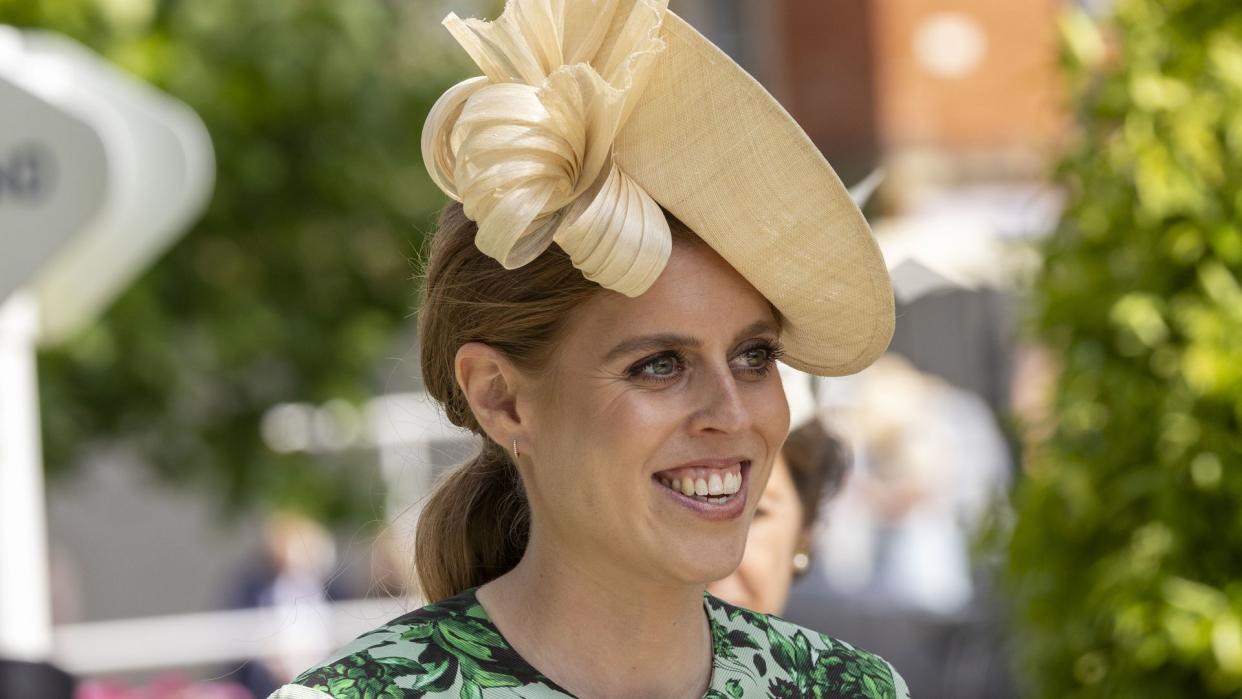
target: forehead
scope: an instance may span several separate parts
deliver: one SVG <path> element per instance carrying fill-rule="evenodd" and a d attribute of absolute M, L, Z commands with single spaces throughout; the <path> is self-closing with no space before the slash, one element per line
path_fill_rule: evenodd
<path fill-rule="evenodd" d="M 598 294 L 577 310 L 571 322 L 569 335 L 592 344 L 607 345 L 621 338 L 645 333 L 670 332 L 693 335 L 707 341 L 719 337 L 732 339 L 739 330 L 760 320 L 778 323 L 779 319 L 767 299 L 709 246 L 678 243 L 674 245 L 666 268 L 649 290 L 634 299 L 609 290 Z"/>

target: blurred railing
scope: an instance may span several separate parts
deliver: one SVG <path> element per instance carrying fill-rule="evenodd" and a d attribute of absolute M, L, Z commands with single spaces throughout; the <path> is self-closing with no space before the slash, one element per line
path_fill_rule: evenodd
<path fill-rule="evenodd" d="M 176 615 L 61 625 L 54 629 L 54 662 L 78 677 L 119 673 L 194 667 L 288 654 L 321 657 L 361 634 L 422 604 L 415 599 L 383 598 L 327 603 L 309 602 L 292 606 Z"/>

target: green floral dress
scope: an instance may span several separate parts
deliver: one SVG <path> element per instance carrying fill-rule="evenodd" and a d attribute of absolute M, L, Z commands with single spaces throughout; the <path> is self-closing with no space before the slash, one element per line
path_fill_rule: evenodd
<path fill-rule="evenodd" d="M 531 666 L 508 645 L 470 589 L 456 596 L 411 612 L 367 633 L 271 695 L 268 699 L 418 699 L 422 698 L 487 699 L 503 697 L 569 697 L 573 696 Z M 739 699 L 745 697 L 774 697 L 782 699 L 910 699 L 905 682 L 885 660 L 776 617 L 734 607 L 708 594 L 704 599 L 713 638 L 713 668 L 710 687 L 704 699 Z"/>

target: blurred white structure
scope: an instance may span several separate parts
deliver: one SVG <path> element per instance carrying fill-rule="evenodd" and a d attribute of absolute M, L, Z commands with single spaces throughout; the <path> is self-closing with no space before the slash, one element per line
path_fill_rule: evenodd
<path fill-rule="evenodd" d="M 192 223 L 208 201 L 214 179 L 214 161 L 208 132 L 192 110 L 120 72 L 78 44 L 53 34 L 0 27 L 0 387 L 0 491 L 4 496 L 0 518 L 0 657 L 45 660 L 52 652 L 47 569 L 46 535 L 34 347 L 62 341 L 85 325 Z"/>
<path fill-rule="evenodd" d="M 33 345 L 37 329 L 37 306 L 29 293 L 10 298 L 0 306 L 0 495 L 0 555 L 4 558 L 0 571 L 0 657 L 34 661 L 45 660 L 50 647 L 50 598 L 45 529 L 45 515 L 38 413 L 37 377 Z"/>
<path fill-rule="evenodd" d="M 162 670 L 233 662 L 272 656 L 275 652 L 308 654 L 318 660 L 328 650 L 343 645 L 370 629 L 420 605 L 415 601 L 391 598 L 349 600 L 330 604 L 309 602 L 262 609 L 247 609 L 62 625 L 55 629 L 56 662 L 64 669 L 79 676 L 106 675 L 120 672 Z M 323 629 L 331 629 L 325 638 Z"/>
<path fill-rule="evenodd" d="M 88 323 L 194 222 L 209 200 L 214 180 L 214 157 L 208 132 L 193 110 L 119 71 L 78 44 L 55 34 L 0 28 L 0 161 L 5 176 L 0 179 L 0 298 L 27 284 L 35 290 L 40 306 L 40 343 L 49 345 L 64 339 Z"/>
<path fill-rule="evenodd" d="M 917 370 L 906 361 L 890 353 L 856 376 L 834 380 L 832 395 L 824 397 L 825 415 L 853 447 L 855 465 L 841 493 L 828 505 L 817 545 L 819 562 L 834 590 L 847 596 L 939 615 L 951 615 L 963 611 L 973 598 L 971 542 L 979 524 L 1005 502 L 1011 471 L 1008 449 L 989 409 L 980 397 Z"/>
<path fill-rule="evenodd" d="M 997 184 L 937 189 L 915 197 L 907 212 L 875 222 L 873 227 L 892 276 L 897 302 L 906 304 L 934 292 L 954 288 L 976 290 L 981 288 L 1010 289 L 1021 286 L 1041 263 L 1032 243 L 1049 233 L 1056 224 L 1063 207 L 1063 196 L 1060 191 L 1040 185 L 1020 184 Z"/>

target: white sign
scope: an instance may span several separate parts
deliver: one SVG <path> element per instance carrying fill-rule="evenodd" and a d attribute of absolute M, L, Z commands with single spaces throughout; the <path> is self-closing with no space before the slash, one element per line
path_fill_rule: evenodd
<path fill-rule="evenodd" d="M 91 127 L 36 95 L 24 90 L 0 74 L 0 243 L 0 300 L 31 280 L 56 252 L 98 215 L 103 206 L 107 176 L 107 159 L 103 144 Z"/>
<path fill-rule="evenodd" d="M 53 344 L 82 328 L 192 224 L 207 203 L 214 179 L 214 157 L 207 131 L 193 110 L 122 72 L 78 44 L 55 34 L 0 28 L 0 300 L 23 285 L 35 289 L 40 310 L 40 343 Z"/>
<path fill-rule="evenodd" d="M 214 176 L 214 161 L 207 132 L 193 111 L 128 77 L 74 42 L 46 33 L 22 33 L 0 25 L 0 492 L 8 499 L 0 514 L 0 656 L 39 661 L 52 652 L 37 396 L 35 342 L 54 343 L 81 328 L 192 223 L 206 203 Z"/>

